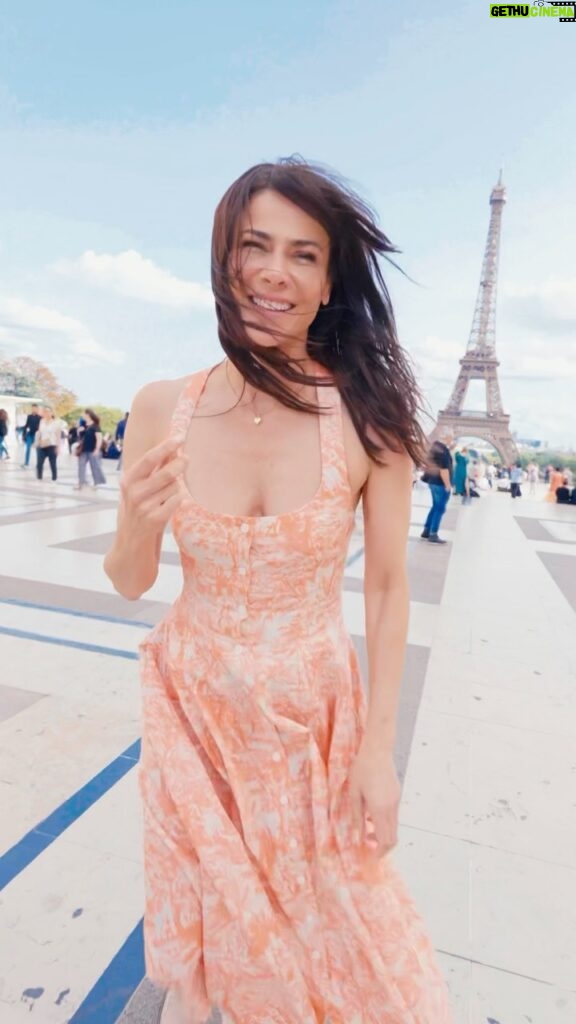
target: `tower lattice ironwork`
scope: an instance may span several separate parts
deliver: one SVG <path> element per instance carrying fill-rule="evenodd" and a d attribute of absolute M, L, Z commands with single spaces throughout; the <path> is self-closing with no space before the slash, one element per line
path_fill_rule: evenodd
<path fill-rule="evenodd" d="M 460 370 L 448 403 L 445 408 L 439 412 L 437 422 L 430 436 L 431 440 L 449 432 L 454 438 L 471 436 L 486 440 L 497 450 L 504 463 L 509 464 L 515 460 L 518 453 L 509 425 L 510 418 L 503 409 L 497 371 L 500 364 L 496 356 L 495 341 L 497 283 L 502 215 L 506 193 L 501 174 L 498 183 L 492 190 L 490 197 L 491 215 L 481 274 L 481 279 L 469 338 L 465 355 L 460 360 Z M 463 408 L 471 380 L 482 380 L 485 385 L 486 397 L 485 410 L 477 411 Z"/>

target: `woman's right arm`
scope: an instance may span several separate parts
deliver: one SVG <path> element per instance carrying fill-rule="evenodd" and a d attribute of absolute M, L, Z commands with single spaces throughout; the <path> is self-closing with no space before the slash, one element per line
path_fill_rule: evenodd
<path fill-rule="evenodd" d="M 128 600 L 136 600 L 152 586 L 157 578 L 162 539 L 164 529 L 185 496 L 181 477 L 187 460 L 177 453 L 182 441 L 167 437 L 171 415 L 176 397 L 175 382 L 162 382 L 144 387 L 136 397 L 131 411 L 123 449 L 123 474 L 120 487 L 121 495 L 115 540 L 104 561 L 104 569 L 117 591 Z"/>

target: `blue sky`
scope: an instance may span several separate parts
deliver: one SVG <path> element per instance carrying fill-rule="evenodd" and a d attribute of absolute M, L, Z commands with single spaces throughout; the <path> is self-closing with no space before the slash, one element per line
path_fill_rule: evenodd
<path fill-rule="evenodd" d="M 84 401 L 128 406 L 136 389 L 151 378 L 184 374 L 220 358 L 209 294 L 209 243 L 213 208 L 227 185 L 251 163 L 295 152 L 335 168 L 352 181 L 378 210 L 382 227 L 402 250 L 401 264 L 417 284 L 388 271 L 402 340 L 413 358 L 432 412 L 447 399 L 470 328 L 489 216 L 488 198 L 502 164 L 509 202 L 504 210 L 497 335 L 504 403 L 519 434 L 576 446 L 576 274 L 572 252 L 576 229 L 576 137 L 569 72 L 576 46 L 576 27 L 550 18 L 490 19 L 488 2 L 465 0 L 457 6 L 365 0 L 272 5 L 255 0 L 245 3 L 105 2 L 95 5 L 4 0 L 0 10 L 0 347 L 5 356 L 27 353 L 49 365 Z"/>

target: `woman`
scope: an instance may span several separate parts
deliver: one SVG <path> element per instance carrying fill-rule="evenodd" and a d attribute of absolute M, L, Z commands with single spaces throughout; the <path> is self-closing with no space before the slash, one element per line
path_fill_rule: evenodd
<path fill-rule="evenodd" d="M 9 427 L 9 419 L 7 411 L 4 409 L 0 409 L 0 460 L 5 458 L 9 461 L 10 455 L 6 443 Z"/>
<path fill-rule="evenodd" d="M 46 406 L 43 410 L 42 415 L 35 438 L 37 453 L 37 480 L 43 480 L 44 462 L 48 459 L 51 471 L 52 481 L 57 482 L 57 461 L 61 439 L 61 424 L 50 407 Z"/>
<path fill-rule="evenodd" d="M 559 487 L 561 487 L 563 483 L 563 472 L 561 466 L 556 466 L 551 469 L 549 476 L 549 486 L 544 499 L 549 502 L 556 502 L 556 493 Z"/>
<path fill-rule="evenodd" d="M 99 418 L 95 412 L 88 408 L 84 412 L 86 425 L 81 437 L 78 461 L 78 484 L 75 489 L 80 490 L 86 486 L 86 471 L 88 464 L 91 470 L 94 488 L 107 483 L 101 467 L 100 454 L 102 443 L 102 434 Z"/>
<path fill-rule="evenodd" d="M 454 476 L 453 481 L 454 494 L 462 497 L 462 504 L 470 503 L 469 487 L 468 480 L 468 459 L 467 448 L 464 447 L 460 450 L 456 451 L 455 456 Z"/>
<path fill-rule="evenodd" d="M 184 568 L 184 590 L 166 617 L 143 643 L 144 731 L 140 778 L 144 802 L 147 897 L 145 933 L 148 974 L 169 991 L 162 1024 L 201 1024 L 216 1004 L 235 1022 L 351 1023 L 362 1009 L 361 1024 L 446 1024 L 452 1019 L 430 942 L 388 854 L 396 843 L 400 789 L 392 757 L 408 615 L 405 551 L 410 515 L 412 462 L 421 460 L 422 436 L 416 420 L 415 383 L 399 342 L 377 257 L 395 251 L 363 203 L 336 180 L 298 160 L 254 166 L 232 185 L 216 209 L 212 255 L 213 282 L 223 362 L 185 379 L 148 384 L 136 397 L 126 433 L 118 533 L 104 566 L 117 591 L 129 599 L 138 599 L 156 580 L 163 529 L 171 520 Z M 366 706 L 356 655 L 343 621 L 340 590 L 359 497 L 363 500 L 366 558 L 365 590 L 370 696 Z"/>

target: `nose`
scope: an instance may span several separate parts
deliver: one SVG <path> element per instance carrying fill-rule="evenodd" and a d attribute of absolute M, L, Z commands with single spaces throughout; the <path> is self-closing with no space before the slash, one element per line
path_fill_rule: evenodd
<path fill-rule="evenodd" d="M 284 260 L 280 254 L 269 253 L 266 259 L 266 266 L 261 267 L 261 276 L 265 282 L 275 287 L 285 284 L 287 276 Z"/>

